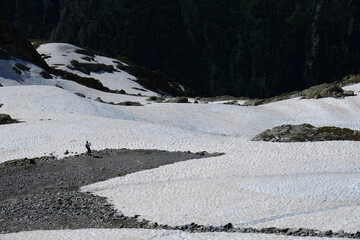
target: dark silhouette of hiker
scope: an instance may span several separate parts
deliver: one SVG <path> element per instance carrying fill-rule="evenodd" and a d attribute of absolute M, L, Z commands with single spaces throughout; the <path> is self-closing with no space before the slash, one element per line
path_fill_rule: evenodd
<path fill-rule="evenodd" d="M 87 141 L 86 142 L 85 146 L 87 150 L 87 154 L 91 155 L 91 147 L 90 149 L 91 143 Z"/>

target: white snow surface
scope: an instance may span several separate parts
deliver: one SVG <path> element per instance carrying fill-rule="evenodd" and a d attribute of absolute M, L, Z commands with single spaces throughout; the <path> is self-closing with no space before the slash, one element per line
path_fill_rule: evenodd
<path fill-rule="evenodd" d="M 347 127 L 356 130 L 360 130 L 360 95 L 337 100 L 332 98 L 303 100 L 297 98 L 254 107 L 246 107 L 217 104 L 151 104 L 141 107 L 115 106 L 94 101 L 95 96 L 100 96 L 107 101 L 119 101 L 119 94 L 102 93 L 71 82 L 59 79 L 45 80 L 34 77 L 33 81 L 45 81 L 36 85 L 10 84 L 19 81 L 4 73 L 2 79 L 10 83 L 4 87 L 0 87 L 0 113 L 6 113 L 23 122 L 16 124 L 0 125 L 0 162 L 26 157 L 30 158 L 48 155 L 63 157 L 66 150 L 73 154 L 85 152 L 84 142 L 89 139 L 96 150 L 109 148 L 154 149 L 173 151 L 190 151 L 225 152 L 222 156 L 187 161 L 135 173 L 82 187 L 82 191 L 88 191 L 107 198 L 122 213 L 129 216 L 138 215 L 147 220 L 170 225 L 180 225 L 194 222 L 198 224 L 219 226 L 232 222 L 235 226 L 256 227 L 273 227 L 284 228 L 299 227 L 324 230 L 355 232 L 360 229 L 360 142 L 346 141 L 287 143 L 251 142 L 250 138 L 267 129 L 284 124 L 297 124 L 308 123 L 319 126 Z M 173 231 L 133 230 L 111 230 L 88 229 L 73 231 L 45 231 L 0 235 L 0 239 L 61 239 L 71 235 L 75 239 L 109 238 L 114 240 L 119 231 L 128 239 L 219 239 L 293 239 L 285 236 L 210 233 L 206 234 L 191 234 Z M 134 100 L 146 102 L 143 97 L 121 95 L 122 100 Z M 359 93 L 360 84 L 345 87 Z M 82 92 L 87 98 L 78 97 L 74 92 Z M 54 84 L 61 84 L 65 89 L 56 88 Z"/>
<path fill-rule="evenodd" d="M 134 81 L 137 78 L 117 68 L 118 63 L 125 65 L 126 64 L 118 60 L 109 58 L 103 56 L 95 55 L 93 60 L 89 61 L 85 60 L 86 55 L 80 54 L 75 51 L 82 49 L 71 44 L 61 43 L 49 43 L 38 46 L 37 50 L 39 54 L 47 56 L 45 60 L 49 66 L 64 70 L 78 75 L 82 77 L 94 78 L 99 80 L 104 86 L 112 90 L 123 90 L 127 93 L 132 94 L 141 94 L 145 96 L 154 96 L 158 95 L 157 93 L 144 89 L 141 85 Z M 88 75 L 76 70 L 73 70 L 67 67 L 67 66 L 71 65 L 71 60 L 75 60 L 81 63 L 88 63 L 97 64 L 97 63 L 114 66 L 115 71 L 111 73 L 102 71 L 100 72 L 92 72 Z"/>
<path fill-rule="evenodd" d="M 63 239 L 79 240 L 89 239 L 94 240 L 99 240 L 103 239 L 110 240 L 164 240 L 230 240 L 228 239 L 237 240 L 256 240 L 260 239 L 265 240 L 339 240 L 339 238 L 328 238 L 306 237 L 299 237 L 281 236 L 261 234 L 246 234 L 224 233 L 188 233 L 180 231 L 149 230 L 148 230 L 128 229 L 89 229 L 85 230 L 70 230 L 48 231 L 33 231 L 16 233 L 0 235 L 2 240 L 35 240 L 65 240 Z"/>
<path fill-rule="evenodd" d="M 43 70 L 43 69 L 34 64 L 30 62 L 20 60 L 16 58 L 13 58 L 9 60 L 0 59 L 0 83 L 4 86 L 14 86 L 30 84 L 45 84 L 46 80 L 41 77 L 40 74 Z M 17 63 L 29 68 L 29 71 L 24 70 L 19 74 L 15 72 L 13 68 L 15 68 Z"/>

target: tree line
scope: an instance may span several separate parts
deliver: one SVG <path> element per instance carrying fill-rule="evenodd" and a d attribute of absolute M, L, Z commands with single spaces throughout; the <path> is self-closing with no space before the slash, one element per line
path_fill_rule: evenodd
<path fill-rule="evenodd" d="M 0 0 L 2 7 L 0 11 L 0 17 L 10 21 L 17 25 L 28 38 L 45 39 L 69 43 L 102 51 L 111 56 L 124 56 L 139 64 L 155 70 L 162 70 L 174 80 L 189 86 L 204 96 L 225 95 L 256 97 L 268 97 L 285 92 L 302 89 L 317 84 L 337 80 L 346 75 L 360 72 L 360 2 L 351 0 L 161 0 L 34 0 L 30 1 L 20 0 Z"/>

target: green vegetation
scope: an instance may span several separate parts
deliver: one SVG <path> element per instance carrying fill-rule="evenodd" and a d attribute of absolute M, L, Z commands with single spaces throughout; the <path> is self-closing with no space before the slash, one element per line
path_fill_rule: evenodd
<path fill-rule="evenodd" d="M 349 0 L 250 0 L 136 0 L 101 0 L 97 1 L 87 0 L 79 1 L 61 0 L 4 0 L 0 12 L 0 16 L 15 23 L 28 38 L 48 39 L 75 44 L 84 47 L 100 50 L 114 57 L 125 56 L 140 65 L 153 69 L 160 69 L 173 80 L 189 86 L 196 91 L 204 95 L 226 95 L 256 97 L 261 98 L 274 96 L 286 92 L 302 90 L 311 86 L 327 82 L 332 82 L 346 75 L 360 72 L 360 40 L 360 2 Z"/>

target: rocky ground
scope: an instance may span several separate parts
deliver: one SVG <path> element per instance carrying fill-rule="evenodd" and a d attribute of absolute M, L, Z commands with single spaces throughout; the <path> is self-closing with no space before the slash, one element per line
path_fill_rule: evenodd
<path fill-rule="evenodd" d="M 140 215 L 126 216 L 115 210 L 113 206 L 107 202 L 106 198 L 96 196 L 86 192 L 80 192 L 78 187 L 118 176 L 122 176 L 130 173 L 190 159 L 216 156 L 222 153 L 210 154 L 206 152 L 193 153 L 187 152 L 170 152 L 154 150 L 132 150 L 123 149 L 119 150 L 107 150 L 94 152 L 91 156 L 84 154 L 59 160 L 54 157 L 45 157 L 30 159 L 21 159 L 7 162 L 0 165 L 0 234 L 23 231 L 40 230 L 76 229 L 89 228 L 133 228 L 179 230 L 190 232 L 222 232 L 259 233 L 298 236 L 334 237 L 353 238 L 360 238 L 360 232 L 354 233 L 324 231 L 300 228 L 265 228 L 235 227 L 230 223 L 223 226 L 205 226 L 192 223 L 180 226 L 170 226 L 142 219 Z"/>
<path fill-rule="evenodd" d="M 299 125 L 284 125 L 276 127 L 267 130 L 255 136 L 252 140 L 255 141 L 285 142 L 297 142 L 320 141 L 339 141 L 343 140 L 354 141 L 360 141 L 360 131 L 353 130 L 346 128 L 339 128 L 330 126 L 320 127 L 315 127 L 309 124 L 303 124 Z"/>
<path fill-rule="evenodd" d="M 356 95 L 353 91 L 346 91 L 341 88 L 346 86 L 360 82 L 360 75 L 350 75 L 345 77 L 341 80 L 333 83 L 326 83 L 314 86 L 309 88 L 302 91 L 298 91 L 287 93 L 269 98 L 263 99 L 251 99 L 245 102 L 242 106 L 255 106 L 275 102 L 289 99 L 297 97 L 301 97 L 303 99 L 315 99 L 331 97 L 334 98 L 342 98 Z"/>
<path fill-rule="evenodd" d="M 59 160 L 54 157 L 43 157 L 31 159 L 21 159 L 7 162 L 0 165 L 0 222 L 0 233 L 5 233 L 39 229 L 59 229 L 68 228 L 73 229 L 95 227 L 140 227 L 137 217 L 126 217 L 116 212 L 110 204 L 104 198 L 95 196 L 89 193 L 80 193 L 78 187 L 139 171 L 158 167 L 162 165 L 198 158 L 214 156 L 219 154 L 209 154 L 205 152 L 196 153 L 184 152 L 170 152 L 154 150 L 122 150 L 114 150 L 94 151 L 91 156 L 84 154 Z"/>

